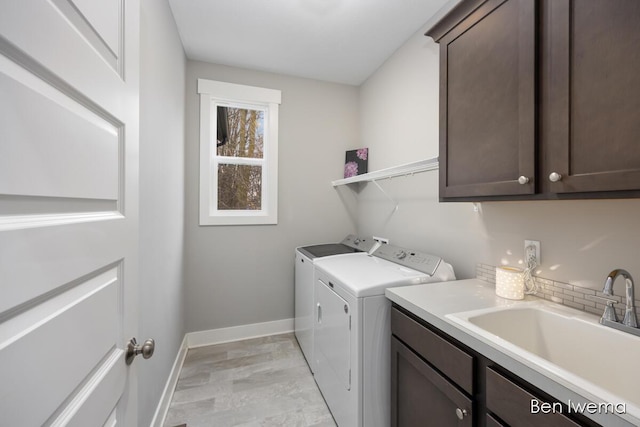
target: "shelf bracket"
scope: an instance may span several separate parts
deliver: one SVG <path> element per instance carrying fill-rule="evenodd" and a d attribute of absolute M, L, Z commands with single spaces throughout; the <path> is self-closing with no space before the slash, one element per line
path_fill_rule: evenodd
<path fill-rule="evenodd" d="M 373 179 L 371 181 L 384 195 L 388 199 L 395 205 L 394 210 L 395 213 L 397 211 L 399 207 L 399 203 L 392 197 L 378 184 L 377 180 Z"/>

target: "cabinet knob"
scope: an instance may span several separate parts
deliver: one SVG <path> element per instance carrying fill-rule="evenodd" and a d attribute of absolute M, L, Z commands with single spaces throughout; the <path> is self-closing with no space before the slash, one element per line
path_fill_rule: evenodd
<path fill-rule="evenodd" d="M 518 179 L 518 183 L 522 185 L 529 183 L 530 179 L 528 177 L 524 176 L 520 176 Z"/>
<path fill-rule="evenodd" d="M 561 181 L 562 177 L 562 175 L 556 172 L 552 172 L 549 176 L 549 180 L 552 182 L 557 182 Z"/>
<path fill-rule="evenodd" d="M 457 408 L 456 410 L 456 414 L 459 420 L 463 420 L 468 414 L 468 412 L 464 409 Z"/>

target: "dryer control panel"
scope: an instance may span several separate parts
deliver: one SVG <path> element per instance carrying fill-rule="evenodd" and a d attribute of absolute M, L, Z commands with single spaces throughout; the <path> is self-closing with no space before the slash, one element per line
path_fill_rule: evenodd
<path fill-rule="evenodd" d="M 372 255 L 427 274 L 433 276 L 441 261 L 441 258 L 430 254 L 388 244 L 384 244 L 377 249 Z"/>

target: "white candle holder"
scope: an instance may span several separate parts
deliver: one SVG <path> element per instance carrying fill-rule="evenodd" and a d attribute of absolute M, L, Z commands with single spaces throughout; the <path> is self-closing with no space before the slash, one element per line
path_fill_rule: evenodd
<path fill-rule="evenodd" d="M 519 269 L 510 267 L 496 267 L 496 295 L 501 296 L 499 297 L 515 300 L 520 300 L 524 298 L 525 289 L 523 271 Z"/>

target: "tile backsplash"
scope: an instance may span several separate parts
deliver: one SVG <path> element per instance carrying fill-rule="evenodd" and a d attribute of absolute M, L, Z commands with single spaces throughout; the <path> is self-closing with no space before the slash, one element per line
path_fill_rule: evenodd
<path fill-rule="evenodd" d="M 601 290 L 595 290 L 557 281 L 534 276 L 534 280 L 538 286 L 538 290 L 535 296 L 542 298 L 580 310 L 601 316 L 603 314 L 606 303 L 599 297 L 603 297 Z M 625 302 L 624 287 L 619 281 L 624 283 L 624 278 L 618 278 L 614 287 L 614 296 L 606 298 L 618 301 L 615 308 L 618 315 L 619 319 L 623 319 Z M 496 280 L 495 266 L 480 263 L 476 265 L 476 278 L 494 285 Z M 635 304 L 637 317 L 640 321 L 640 300 L 636 299 Z"/>

